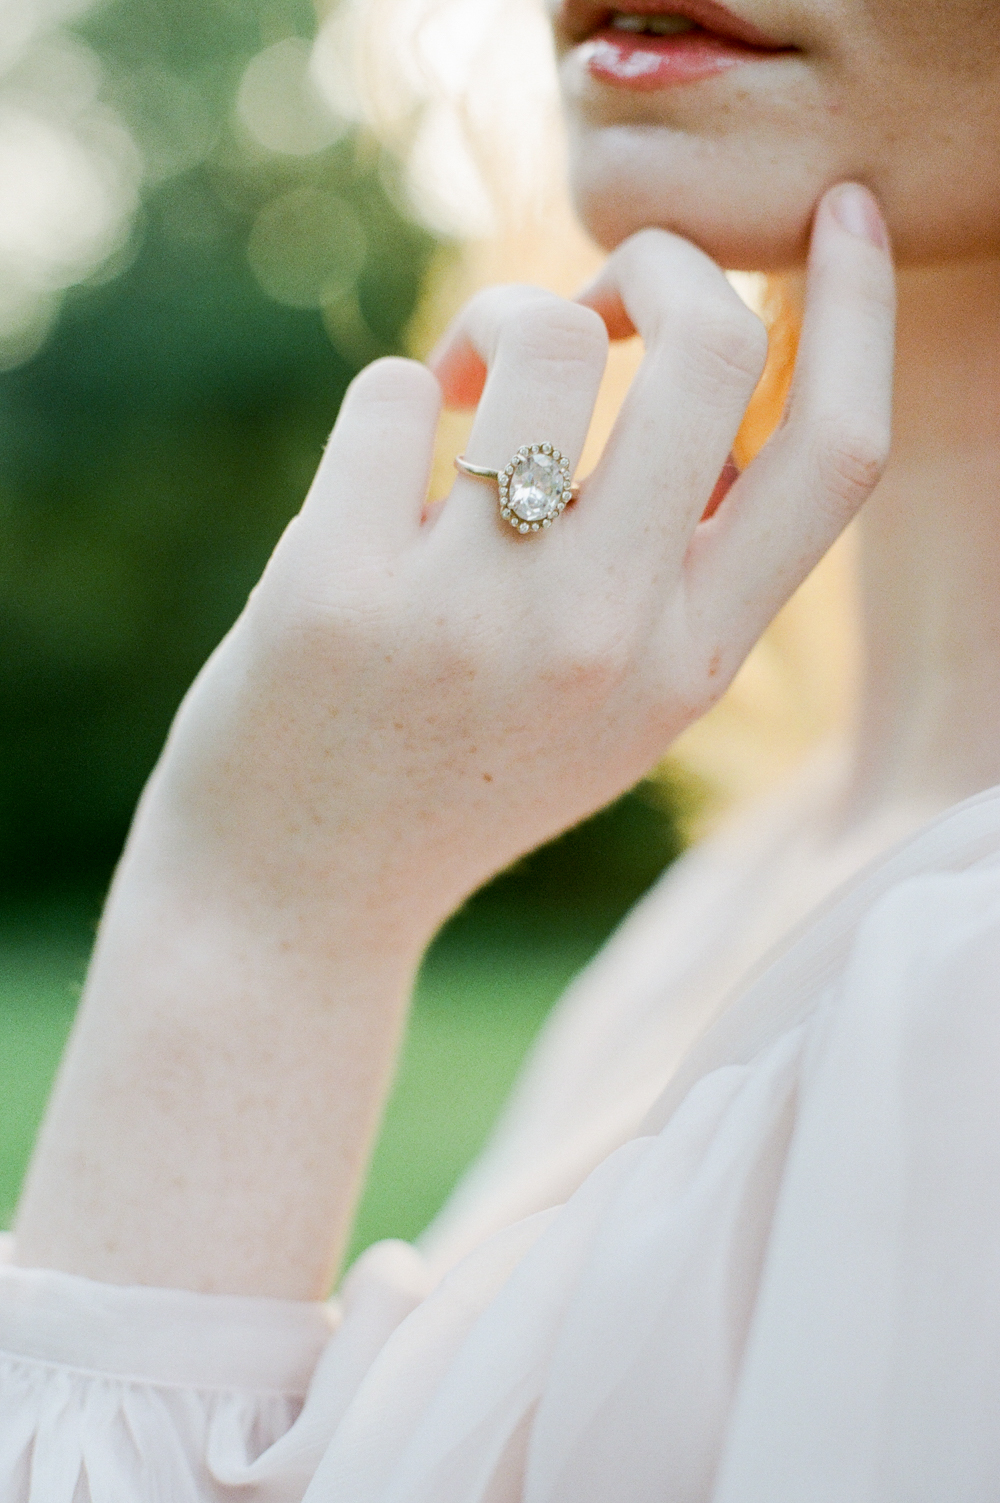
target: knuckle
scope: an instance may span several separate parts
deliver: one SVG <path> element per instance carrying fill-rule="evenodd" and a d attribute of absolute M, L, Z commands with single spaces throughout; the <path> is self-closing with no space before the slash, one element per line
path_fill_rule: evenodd
<path fill-rule="evenodd" d="M 252 623 L 296 646 L 296 654 L 306 660 L 327 654 L 333 642 L 355 651 L 380 638 L 388 622 L 405 612 L 407 584 L 390 563 L 376 555 L 351 557 L 350 568 L 330 567 L 329 557 L 315 547 L 315 538 L 302 515 L 290 522 L 248 600 L 246 615 Z"/>
<path fill-rule="evenodd" d="M 606 264 L 605 273 L 633 280 L 637 277 L 663 277 L 667 285 L 673 284 L 687 261 L 687 243 L 662 228 L 647 226 L 629 236 L 613 250 Z"/>
<path fill-rule="evenodd" d="M 548 646 L 545 680 L 567 698 L 595 704 L 608 696 L 626 677 L 635 658 L 633 645 L 625 631 L 608 623 L 577 622 L 553 633 Z"/>
<path fill-rule="evenodd" d="M 599 315 L 589 308 L 554 297 L 516 308 L 505 322 L 501 336 L 502 341 L 516 358 L 533 363 L 594 366 L 603 363 L 607 353 L 608 337 L 605 326 Z"/>
<path fill-rule="evenodd" d="M 700 359 L 706 363 L 712 376 L 735 381 L 742 387 L 756 385 L 763 372 L 768 350 L 768 336 L 763 322 L 734 295 L 733 300 L 713 298 L 691 312 L 688 332 Z"/>
<path fill-rule="evenodd" d="M 666 348 L 675 347 L 700 386 L 710 393 L 718 387 L 729 391 L 734 385 L 748 396 L 763 375 L 768 351 L 768 335 L 764 324 L 725 283 L 722 288 L 713 287 L 694 297 L 689 289 L 679 289 L 670 303 L 661 310 L 656 341 Z"/>
<path fill-rule="evenodd" d="M 335 642 L 342 650 L 370 632 L 372 619 L 377 613 L 373 602 L 359 598 L 341 599 L 339 594 L 323 588 L 322 582 L 306 570 L 276 556 L 271 562 L 250 598 L 247 614 L 252 625 L 274 640 L 282 643 L 298 662 L 307 663 L 326 658 Z"/>
<path fill-rule="evenodd" d="M 672 284 L 682 283 L 690 278 L 703 276 L 707 271 L 713 276 L 719 276 L 718 269 L 701 250 L 688 241 L 669 231 L 657 226 L 647 226 L 632 234 L 612 252 L 607 265 L 616 269 L 626 270 L 633 275 L 643 273 L 668 277 Z"/>
<path fill-rule="evenodd" d="M 823 492 L 835 502 L 852 510 L 862 502 L 875 487 L 883 474 L 889 456 L 889 436 L 875 424 L 862 421 L 848 422 L 842 421 L 828 424 L 817 440 L 817 461 Z"/>
<path fill-rule="evenodd" d="M 363 369 L 352 381 L 344 400 L 343 409 L 346 415 L 361 407 L 367 410 L 389 409 L 396 410 L 400 408 L 422 412 L 426 409 L 436 409 L 440 399 L 440 388 L 433 373 L 420 362 L 396 356 L 388 356 L 375 361 Z"/>
<path fill-rule="evenodd" d="M 645 226 L 630 237 L 623 245 L 623 249 L 632 253 L 637 252 L 659 254 L 671 253 L 678 245 L 678 238 L 670 232 L 656 226 Z"/>
<path fill-rule="evenodd" d="M 396 398 L 408 396 L 415 391 L 430 389 L 436 384 L 433 376 L 423 363 L 400 356 L 386 356 L 376 360 L 363 368 L 351 383 L 351 389 L 376 397 Z"/>
<path fill-rule="evenodd" d="M 731 670 L 720 648 L 709 649 L 688 636 L 683 656 L 678 655 L 676 641 L 664 649 L 665 660 L 661 668 L 661 681 L 669 682 L 671 690 L 670 700 L 673 711 L 681 723 L 690 724 L 711 710 L 722 697 L 731 678 Z"/>

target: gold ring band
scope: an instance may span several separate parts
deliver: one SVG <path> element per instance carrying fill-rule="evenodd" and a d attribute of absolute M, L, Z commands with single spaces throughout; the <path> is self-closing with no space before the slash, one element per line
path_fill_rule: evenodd
<path fill-rule="evenodd" d="M 472 478 L 499 481 L 499 472 L 494 469 L 474 465 L 467 461 L 464 456 L 460 455 L 455 457 L 454 463 L 455 467 L 459 472 Z"/>

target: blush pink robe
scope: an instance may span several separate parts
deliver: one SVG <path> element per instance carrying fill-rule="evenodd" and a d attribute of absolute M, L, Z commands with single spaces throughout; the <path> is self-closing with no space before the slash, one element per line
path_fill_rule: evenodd
<path fill-rule="evenodd" d="M 834 866 L 801 835 L 816 789 L 808 782 L 796 793 L 689 854 L 647 898 L 557 1008 L 492 1144 L 418 1247 L 381 1243 L 358 1261 L 335 1305 L 311 1305 L 107 1286 L 63 1274 L 6 1266 L 0 1273 L 0 1503 L 686 1503 L 995 1503 L 1000 1494 L 1000 788 L 958 806 L 865 867 L 868 850 L 841 851 Z M 901 831 L 884 828 L 870 842 L 883 851 Z"/>

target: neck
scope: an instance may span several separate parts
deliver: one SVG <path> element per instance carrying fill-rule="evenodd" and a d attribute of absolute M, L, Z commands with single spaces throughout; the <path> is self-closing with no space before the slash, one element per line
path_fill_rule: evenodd
<path fill-rule="evenodd" d="M 933 812 L 1000 781 L 1000 260 L 901 274 L 895 448 L 888 471 L 860 521 L 860 580 L 864 637 L 862 690 L 856 724 L 846 818 L 852 824 L 898 806 Z"/>

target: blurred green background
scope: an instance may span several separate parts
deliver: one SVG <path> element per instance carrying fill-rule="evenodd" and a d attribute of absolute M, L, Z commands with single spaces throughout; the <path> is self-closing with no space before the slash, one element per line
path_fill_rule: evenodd
<path fill-rule="evenodd" d="M 240 608 L 284 524 L 301 502 L 348 381 L 372 357 L 401 349 L 438 246 L 408 213 L 395 165 L 318 93 L 308 69 L 315 17 L 307 0 L 29 0 L 0 14 L 0 495 L 0 1224 L 9 1220 L 49 1083 L 74 1010 L 102 894 L 139 792 L 184 689 Z M 559 990 L 679 848 L 675 798 L 651 784 L 503 875 L 448 924 L 424 964 L 410 1035 L 354 1243 L 419 1231 L 484 1138 L 523 1055 Z"/>

